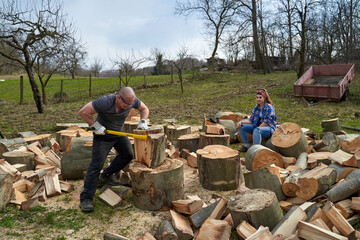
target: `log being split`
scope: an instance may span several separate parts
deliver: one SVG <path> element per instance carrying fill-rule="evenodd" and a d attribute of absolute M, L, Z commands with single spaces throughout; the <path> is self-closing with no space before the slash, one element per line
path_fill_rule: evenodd
<path fill-rule="evenodd" d="M 201 149 L 209 145 L 220 145 L 229 146 L 230 144 L 230 135 L 226 134 L 222 135 L 218 135 L 206 134 L 202 133 L 204 134 L 200 134 L 199 147 L 199 149 Z"/>
<path fill-rule="evenodd" d="M 205 189 L 214 190 L 222 190 L 224 191 L 237 189 L 241 176 L 240 159 L 239 155 L 237 151 L 225 146 L 219 145 L 209 145 L 202 149 L 197 150 L 198 158 L 198 164 L 199 176 L 200 182 Z"/>
<path fill-rule="evenodd" d="M 335 170 L 324 165 L 325 166 L 319 166 L 313 169 L 301 176 L 298 180 L 299 187 L 299 191 L 296 192 L 296 196 L 303 199 L 308 200 L 312 199 L 314 197 L 324 193 L 335 183 L 336 179 L 336 172 Z"/>
<path fill-rule="evenodd" d="M 273 151 L 268 148 L 261 145 L 252 145 L 248 150 L 245 157 L 245 164 L 247 169 L 251 171 L 270 166 L 272 164 L 274 164 L 279 167 L 284 168 L 283 160 L 281 155 L 278 153 Z"/>
<path fill-rule="evenodd" d="M 176 200 L 183 199 L 183 188 L 184 184 L 183 167 L 183 163 L 179 160 L 166 158 L 163 163 L 155 168 L 149 168 L 144 164 L 136 161 L 132 161 L 129 166 L 129 170 L 132 181 L 133 194 L 135 206 L 141 209 L 148 210 L 157 210 L 165 206 L 171 206 L 171 202 Z"/>
<path fill-rule="evenodd" d="M 271 141 L 275 148 L 284 156 L 289 157 L 293 157 L 297 158 L 301 153 L 306 151 L 308 145 L 306 137 L 299 126 L 295 123 L 286 122 L 282 124 L 276 129 L 271 138 Z"/>
<path fill-rule="evenodd" d="M 278 222 L 282 219 L 283 215 L 278 201 L 275 193 L 269 190 L 263 189 L 252 189 L 247 191 L 230 198 L 228 202 L 228 208 L 234 221 L 234 225 L 237 226 L 244 220 L 256 228 L 259 228 L 261 225 L 269 227 L 271 229 L 275 227 Z"/>

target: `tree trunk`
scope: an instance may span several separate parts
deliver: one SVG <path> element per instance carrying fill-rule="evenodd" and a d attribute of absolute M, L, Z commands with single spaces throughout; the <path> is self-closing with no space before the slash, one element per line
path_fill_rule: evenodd
<path fill-rule="evenodd" d="M 264 61 L 264 57 L 260 49 L 259 39 L 258 35 L 257 24 L 257 11 L 256 0 L 252 0 L 252 27 L 254 46 L 255 51 L 255 55 L 256 69 L 262 69 L 264 74 L 266 73 Z"/>
<path fill-rule="evenodd" d="M 300 61 L 297 75 L 299 79 L 304 73 L 305 71 L 305 67 L 306 49 L 306 11 L 305 13 L 301 12 L 299 12 L 299 14 L 301 22 L 300 41 L 300 51 L 299 53 L 300 57 Z"/>
<path fill-rule="evenodd" d="M 43 113 L 43 108 L 41 98 L 41 96 L 38 85 L 36 82 L 35 78 L 31 69 L 30 68 L 26 68 L 26 71 L 28 75 L 31 87 L 33 92 L 33 96 L 36 106 L 38 110 L 38 113 Z"/>

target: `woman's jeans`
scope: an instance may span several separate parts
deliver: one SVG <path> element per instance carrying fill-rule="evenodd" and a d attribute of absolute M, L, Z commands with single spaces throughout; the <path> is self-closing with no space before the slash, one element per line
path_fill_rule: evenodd
<path fill-rule="evenodd" d="M 133 153 L 132 146 L 128 138 L 129 137 L 111 135 L 105 134 L 107 135 L 94 135 L 93 141 L 92 152 L 92 160 L 87 171 L 85 180 L 84 181 L 84 189 L 79 197 L 81 201 L 88 199 L 92 200 L 94 195 L 96 191 L 98 180 L 100 173 L 104 165 L 106 158 L 113 146 L 119 154 L 112 160 L 110 165 L 104 169 L 103 174 L 108 175 L 112 174 L 119 171 L 123 168 L 132 160 L 134 155 Z"/>
<path fill-rule="evenodd" d="M 247 133 L 249 133 L 253 135 L 253 145 L 260 144 L 261 144 L 262 137 L 263 138 L 270 138 L 271 136 L 271 129 L 269 126 L 263 127 L 253 127 L 253 125 L 251 124 L 242 124 L 239 130 L 239 133 L 243 143 L 245 147 L 249 148 L 249 143 L 247 135 Z"/>

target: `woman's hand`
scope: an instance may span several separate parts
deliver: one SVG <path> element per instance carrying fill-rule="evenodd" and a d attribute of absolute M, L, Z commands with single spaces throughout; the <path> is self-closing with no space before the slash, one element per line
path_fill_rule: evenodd
<path fill-rule="evenodd" d="M 240 120 L 237 124 L 236 129 L 239 129 L 241 127 L 242 123 Z"/>

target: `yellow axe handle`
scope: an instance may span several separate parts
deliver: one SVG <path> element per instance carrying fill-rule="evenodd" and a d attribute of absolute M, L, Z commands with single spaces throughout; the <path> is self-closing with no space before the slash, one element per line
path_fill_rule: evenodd
<path fill-rule="evenodd" d="M 138 139 L 145 140 L 147 139 L 147 135 L 141 135 L 128 133 L 116 131 L 110 130 L 105 130 L 105 133 L 114 135 L 125 136 L 132 137 Z"/>

